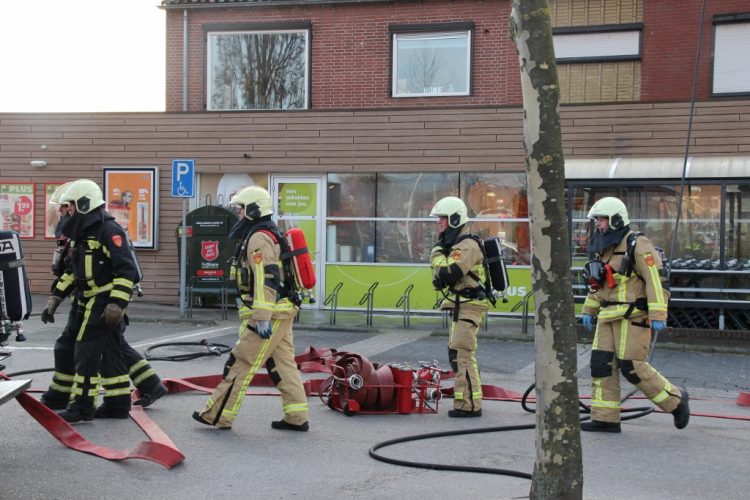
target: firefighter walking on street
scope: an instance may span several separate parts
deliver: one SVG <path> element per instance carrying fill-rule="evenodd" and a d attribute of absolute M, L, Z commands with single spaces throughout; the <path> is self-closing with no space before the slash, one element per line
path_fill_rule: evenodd
<path fill-rule="evenodd" d="M 271 422 L 272 428 L 282 430 L 307 431 L 309 427 L 307 398 L 295 360 L 292 325 L 298 308 L 289 292 L 289 280 L 294 279 L 288 267 L 282 265 L 282 242 L 284 236 L 272 219 L 272 201 L 268 192 L 261 187 L 251 186 L 243 189 L 230 200 L 230 204 L 240 207 L 243 216 L 232 232 L 243 236 L 243 241 L 237 253 L 238 264 L 237 281 L 241 299 L 239 339 L 233 349 L 225 366 L 223 379 L 215 389 L 201 411 L 193 412 L 193 420 L 222 429 L 230 429 L 242 405 L 247 388 L 260 368 L 264 366 L 281 395 L 284 418 Z"/>
<path fill-rule="evenodd" d="M 54 371 L 51 384 L 46 392 L 42 394 L 40 401 L 50 409 L 57 410 L 66 408 L 71 398 L 75 368 L 74 356 L 77 322 L 79 311 L 77 300 L 71 300 L 71 307 L 67 322 L 54 347 Z M 137 389 L 140 397 L 134 404 L 147 407 L 168 392 L 151 365 L 123 339 L 121 344 L 123 357 L 128 369 L 128 375 Z M 67 236 L 72 219 L 68 211 L 68 204 L 59 202 L 65 190 L 74 183 L 70 182 L 59 186 L 50 199 L 50 204 L 54 208 L 60 207 L 61 217 L 55 229 L 55 235 L 57 246 L 53 254 L 52 272 L 55 277 L 52 286 L 53 295 L 60 280 L 66 274 L 73 275 L 71 239 Z M 103 405 L 95 411 L 95 418 L 127 418 L 129 414 L 124 408 L 114 410 L 108 405 Z M 42 313 L 42 322 L 47 323 L 54 323 L 54 313 L 62 300 L 57 293 L 51 297 Z"/>
<path fill-rule="evenodd" d="M 489 278 L 485 276 L 484 255 L 480 240 L 470 234 L 466 226 L 468 219 L 467 207 L 460 198 L 449 196 L 438 201 L 430 212 L 430 217 L 438 217 L 439 238 L 431 250 L 431 261 L 434 288 L 445 295 L 440 308 L 450 310 L 452 317 L 450 326 L 448 351 L 450 366 L 455 373 L 454 394 L 454 409 L 449 411 L 449 417 L 480 417 L 482 413 L 482 390 L 479 368 L 476 358 L 477 336 L 490 305 L 483 284 Z"/>
<path fill-rule="evenodd" d="M 66 330 L 67 334 L 74 337 L 74 372 L 70 389 L 72 397 L 66 408 L 58 414 L 68 422 L 89 421 L 95 417 L 95 398 L 101 385 L 104 390 L 103 403 L 99 411 L 113 415 L 128 415 L 130 408 L 130 383 L 127 366 L 122 355 L 123 315 L 131 297 L 133 287 L 139 276 L 137 265 L 127 245 L 125 232 L 105 210 L 101 189 L 90 179 L 79 179 L 68 186 L 61 195 L 60 203 L 68 205 L 70 217 L 62 229 L 70 236 L 71 255 L 69 267 L 58 280 L 52 296 L 42 314 L 42 321 L 50 321 L 59 303 L 68 295 L 74 294 L 74 303 Z"/>
<path fill-rule="evenodd" d="M 675 386 L 651 366 L 647 359 L 651 338 L 651 330 L 657 332 L 666 328 L 669 295 L 667 279 L 660 253 L 648 238 L 630 230 L 628 212 L 623 202 L 619 198 L 605 197 L 595 203 L 587 215 L 595 226 L 589 246 L 589 254 L 594 258 L 584 266 L 584 275 L 590 288 L 583 307 L 582 321 L 585 329 L 590 332 L 593 328 L 593 317 L 598 317 L 593 343 L 590 363 L 593 388 L 591 403 L 591 420 L 580 424 L 583 431 L 620 433 L 620 381 L 618 371 L 664 412 L 672 414 L 675 426 L 679 429 L 686 427 L 689 420 L 689 392 Z"/>

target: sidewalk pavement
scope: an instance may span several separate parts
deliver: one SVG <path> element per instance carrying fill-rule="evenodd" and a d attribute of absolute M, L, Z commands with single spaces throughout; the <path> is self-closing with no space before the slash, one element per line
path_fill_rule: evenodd
<path fill-rule="evenodd" d="M 440 313 L 426 314 L 411 313 L 407 324 L 402 312 L 374 313 L 371 325 L 367 325 L 365 311 L 336 311 L 334 323 L 330 310 L 314 309 L 312 305 L 304 304 L 294 328 L 302 330 L 370 332 L 374 333 L 390 331 L 429 331 L 431 335 L 445 336 L 449 333 Z M 130 321 L 200 325 L 236 324 L 236 308 L 230 307 L 224 320 L 220 306 L 194 307 L 190 318 L 181 316 L 179 306 L 152 302 L 149 297 L 135 297 L 126 310 Z M 750 336 L 738 335 L 722 335 L 717 330 L 715 336 L 705 335 L 706 331 L 700 331 L 692 338 L 688 330 L 682 330 L 674 334 L 668 330 L 658 338 L 659 349 L 714 353 L 721 353 L 750 355 Z M 534 317 L 529 318 L 525 332 L 522 317 L 490 316 L 481 333 L 482 338 L 534 342 Z M 34 293 L 31 300 L 34 305 L 32 315 L 40 315 L 48 296 Z M 579 343 L 591 344 L 591 335 L 585 333 L 579 324 Z M 70 302 L 65 300 L 58 310 L 58 314 L 67 314 Z"/>

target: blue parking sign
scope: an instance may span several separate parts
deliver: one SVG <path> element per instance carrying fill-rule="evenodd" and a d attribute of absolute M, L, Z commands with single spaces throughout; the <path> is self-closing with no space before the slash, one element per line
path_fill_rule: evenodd
<path fill-rule="evenodd" d="M 173 160 L 172 165 L 172 183 L 171 196 L 182 198 L 195 198 L 195 160 Z"/>

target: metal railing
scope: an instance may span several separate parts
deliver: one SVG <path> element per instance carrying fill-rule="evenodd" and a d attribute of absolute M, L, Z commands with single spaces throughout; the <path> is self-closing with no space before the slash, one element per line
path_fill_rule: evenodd
<path fill-rule="evenodd" d="M 529 303 L 531 298 L 533 294 L 533 291 L 529 291 L 523 298 L 519 303 L 515 304 L 511 310 L 511 312 L 515 312 L 522 308 L 522 333 L 527 335 L 528 331 Z"/>

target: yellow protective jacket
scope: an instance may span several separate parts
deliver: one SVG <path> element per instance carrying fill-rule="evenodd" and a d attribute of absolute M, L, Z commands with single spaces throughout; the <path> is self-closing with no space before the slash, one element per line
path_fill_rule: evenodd
<path fill-rule="evenodd" d="M 267 231 L 259 230 L 251 235 L 247 244 L 245 265 L 251 276 L 250 283 L 252 283 L 251 297 L 252 303 L 252 317 L 256 320 L 285 319 L 294 315 L 297 309 L 286 295 L 283 286 L 284 275 L 280 257 L 281 249 L 274 236 Z"/>
<path fill-rule="evenodd" d="M 627 251 L 627 234 L 617 245 L 605 249 L 601 256 L 602 262 L 612 267 L 615 286 L 610 289 L 606 281 L 598 291 L 588 294 L 582 310 L 583 314 L 596 315 L 599 322 L 609 322 L 625 318 L 636 319 L 647 317 L 651 320 L 666 321 L 669 295 L 665 276 L 660 272 L 664 265 L 652 242 L 645 236 L 637 236 L 634 252 L 633 272 L 630 277 L 620 273 L 622 263 Z"/>
<path fill-rule="evenodd" d="M 446 256 L 438 245 L 431 250 L 431 264 L 434 278 L 444 284 L 443 289 L 449 295 L 441 304 L 441 309 L 456 309 L 456 300 L 460 300 L 459 311 L 459 319 L 469 319 L 478 324 L 482 313 L 489 309 L 489 302 L 487 298 L 473 299 L 457 296 L 456 292 L 466 289 L 484 288 L 484 283 L 487 279 L 483 263 L 484 257 L 483 253 L 477 242 L 469 237 L 461 238 L 469 232 L 465 227 L 459 235 L 455 244 L 449 250 Z"/>

